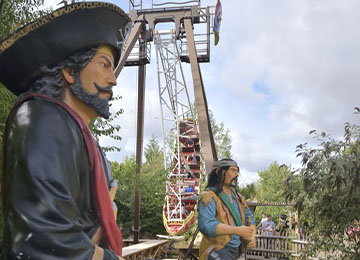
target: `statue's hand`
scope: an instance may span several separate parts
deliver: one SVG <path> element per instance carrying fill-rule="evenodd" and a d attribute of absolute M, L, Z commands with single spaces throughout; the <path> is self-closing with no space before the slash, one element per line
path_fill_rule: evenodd
<path fill-rule="evenodd" d="M 244 242 L 247 243 L 251 242 L 253 234 L 253 228 L 246 226 L 241 226 L 237 227 L 237 235 L 239 235 Z"/>
<path fill-rule="evenodd" d="M 251 240 L 248 245 L 248 247 L 247 245 L 248 249 L 254 248 L 255 247 L 256 239 L 255 237 L 256 233 L 256 229 L 255 225 L 251 225 L 250 227 L 252 230 L 252 236 Z"/>

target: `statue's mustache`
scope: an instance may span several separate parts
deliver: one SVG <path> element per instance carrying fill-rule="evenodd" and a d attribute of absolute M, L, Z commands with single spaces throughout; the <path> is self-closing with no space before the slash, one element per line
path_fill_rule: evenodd
<path fill-rule="evenodd" d="M 112 100 L 113 95 L 112 86 L 107 86 L 103 87 L 99 86 L 95 81 L 94 84 L 94 85 L 96 89 L 97 89 L 99 93 L 110 93 L 110 96 L 109 101 Z"/>

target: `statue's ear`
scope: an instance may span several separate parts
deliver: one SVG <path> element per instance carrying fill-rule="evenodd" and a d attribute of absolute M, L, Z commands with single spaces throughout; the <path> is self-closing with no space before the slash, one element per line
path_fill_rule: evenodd
<path fill-rule="evenodd" d="M 71 72 L 71 70 L 67 68 L 63 68 L 63 70 L 62 70 L 65 81 L 69 84 L 73 84 L 74 82 L 74 77 L 73 73 L 74 74 L 72 70 Z"/>

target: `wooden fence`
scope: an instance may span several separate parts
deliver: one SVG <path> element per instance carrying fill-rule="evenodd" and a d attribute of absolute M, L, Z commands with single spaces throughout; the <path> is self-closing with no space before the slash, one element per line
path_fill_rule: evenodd
<path fill-rule="evenodd" d="M 265 232 L 261 229 L 257 229 L 256 238 L 256 244 L 254 248 L 248 251 L 248 256 L 255 256 L 263 257 L 268 257 L 280 259 L 287 259 L 291 254 L 295 253 L 293 247 L 292 240 L 297 238 L 292 236 L 285 232 L 280 233 L 275 231 L 276 232 Z"/>
<path fill-rule="evenodd" d="M 256 238 L 256 243 L 255 247 L 247 252 L 247 259 L 250 260 L 270 258 L 271 259 L 288 259 L 292 256 L 295 257 L 300 255 L 300 251 L 305 247 L 309 240 L 306 236 L 302 235 L 292 236 L 285 232 L 281 233 L 275 232 L 271 235 L 264 233 L 261 229 L 257 229 Z M 188 248 L 188 244 L 184 241 L 175 243 L 175 248 L 178 252 L 178 259 L 183 259 L 185 253 Z M 198 259 L 199 249 L 199 244 L 195 243 L 189 258 L 187 260 L 194 259 Z M 244 254 L 243 256 L 239 259 L 244 259 Z"/>
<path fill-rule="evenodd" d="M 257 229 L 256 238 L 256 243 L 255 247 L 247 252 L 247 260 L 271 258 L 272 259 L 289 259 L 290 256 L 297 257 L 300 255 L 300 251 L 304 248 L 309 241 L 308 237 L 303 235 L 298 234 L 295 236 L 291 236 L 285 232 L 281 233 L 277 232 L 273 232 L 271 235 L 263 232 L 261 229 Z M 167 254 L 166 244 L 170 241 L 166 240 L 142 240 L 139 244 L 133 245 L 130 241 L 124 240 L 126 247 L 123 248 L 123 257 L 127 260 L 141 260 L 150 258 L 159 259 L 161 254 Z M 184 259 L 185 252 L 188 248 L 188 244 L 184 241 L 179 241 L 174 244 L 173 247 L 177 252 L 177 259 Z M 193 259 L 198 259 L 199 249 L 199 245 L 195 244 L 188 260 Z"/>
<path fill-rule="evenodd" d="M 170 241 L 166 240 L 143 240 L 139 242 L 141 243 L 136 244 L 128 245 L 130 246 L 123 247 L 123 255 L 122 257 L 126 260 L 134 260 L 155 259 L 161 259 L 159 258 L 162 253 L 166 253 L 166 249 L 165 248 L 167 244 Z"/>
<path fill-rule="evenodd" d="M 293 251 L 292 256 L 296 257 L 300 256 L 300 253 L 303 248 L 309 243 L 309 239 L 307 235 L 301 234 L 296 234 L 296 238 L 292 240 L 294 252 Z"/>

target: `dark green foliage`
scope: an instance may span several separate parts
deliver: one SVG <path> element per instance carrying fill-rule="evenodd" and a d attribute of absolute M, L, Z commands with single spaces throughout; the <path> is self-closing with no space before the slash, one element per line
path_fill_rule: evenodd
<path fill-rule="evenodd" d="M 3 133 L 5 125 L 6 120 L 11 108 L 15 101 L 16 97 L 14 94 L 7 89 L 0 83 L 0 97 L 1 95 L 0 102 L 0 140 L 2 140 Z"/>
<path fill-rule="evenodd" d="M 149 237 L 150 234 L 153 238 L 157 234 L 166 234 L 166 232 L 163 223 L 163 217 L 162 210 L 164 205 L 166 192 L 165 184 L 166 180 L 166 172 L 162 165 L 163 161 L 161 157 L 161 164 L 145 164 L 142 169 L 139 188 L 141 192 L 141 222 L 142 234 L 147 233 Z"/>
<path fill-rule="evenodd" d="M 165 234 L 166 232 L 163 224 L 162 215 L 162 211 L 165 201 L 166 189 L 165 185 L 167 173 L 164 167 L 164 157 L 163 152 L 158 143 L 158 141 L 153 135 L 145 149 L 144 154 L 146 161 L 142 167 L 140 179 L 139 184 L 140 182 L 139 188 L 141 192 L 141 225 L 143 234 L 147 233 L 152 236 L 159 234 Z"/>
<path fill-rule="evenodd" d="M 158 141 L 155 137 L 154 134 L 149 141 L 149 142 L 145 148 L 144 151 L 144 156 L 147 164 L 150 164 L 159 160 L 159 159 L 163 159 L 163 152 L 160 146 L 159 145 Z"/>
<path fill-rule="evenodd" d="M 240 194 L 244 196 L 246 200 L 250 200 L 251 201 L 256 199 L 256 190 L 255 183 L 250 183 L 243 187 L 240 187 L 238 190 Z"/>
<path fill-rule="evenodd" d="M 0 12 L 0 40 L 6 36 L 16 29 L 20 27 L 30 21 L 34 20 L 49 11 L 47 10 L 38 10 L 44 4 L 44 0 L 1 0 L 0 6 L 2 6 Z"/>
<path fill-rule="evenodd" d="M 297 147 L 297 156 L 301 158 L 303 167 L 298 172 L 291 174 L 287 182 L 287 190 L 286 195 L 289 200 L 296 202 L 296 207 L 301 213 L 301 219 L 306 232 L 310 232 L 313 243 L 311 243 L 302 259 L 307 259 L 308 256 L 317 254 L 324 257 L 321 259 L 359 259 L 360 251 L 360 241 L 352 241 L 346 233 L 348 225 L 360 220 L 360 141 L 359 137 L 360 133 L 360 126 L 346 123 L 344 136 L 344 140 L 336 140 L 331 138 L 325 133 L 319 133 L 315 131 L 310 132 L 319 143 L 317 148 L 310 147 L 306 144 L 302 144 Z"/>
<path fill-rule="evenodd" d="M 120 164 L 116 162 L 112 162 L 113 178 L 118 180 L 118 188 L 115 199 L 115 202 L 118 208 L 117 222 L 121 224 L 123 234 L 125 237 L 131 233 L 131 227 L 133 226 L 134 212 L 134 199 L 135 177 L 135 159 L 133 155 L 131 158 L 126 157 L 124 163 Z"/>

